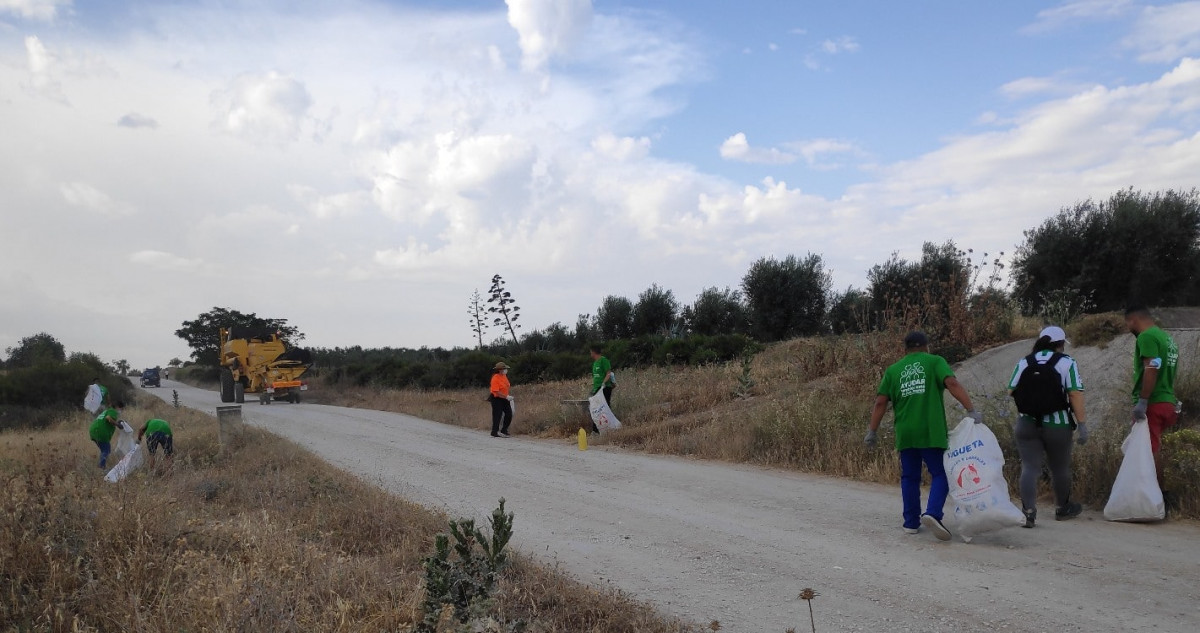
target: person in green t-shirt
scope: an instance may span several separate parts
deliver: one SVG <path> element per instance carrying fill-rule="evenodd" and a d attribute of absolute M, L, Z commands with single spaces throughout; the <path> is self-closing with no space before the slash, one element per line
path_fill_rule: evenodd
<path fill-rule="evenodd" d="M 169 424 L 164 420 L 155 418 L 149 420 L 143 425 L 139 431 L 137 439 L 139 443 L 143 440 L 143 436 L 147 436 L 147 447 L 151 455 L 155 455 L 157 451 L 158 447 L 162 447 L 166 456 L 170 458 L 173 454 L 173 434 Z"/>
<path fill-rule="evenodd" d="M 1126 310 L 1125 319 L 1127 327 L 1136 338 L 1134 361 L 1132 399 L 1132 423 L 1144 421 L 1148 424 L 1160 487 L 1163 483 L 1162 462 L 1159 457 L 1161 436 L 1164 431 L 1176 424 L 1178 417 L 1174 384 L 1179 362 L 1179 349 L 1171 337 L 1157 325 L 1146 306 L 1133 306 Z"/>
<path fill-rule="evenodd" d="M 598 344 L 592 344 L 589 349 L 593 361 L 591 395 L 595 395 L 602 391 L 606 403 L 611 409 L 611 397 L 616 384 L 616 379 L 609 360 L 602 353 L 602 347 Z M 598 434 L 599 430 L 593 421 L 591 425 L 591 432 Z"/>
<path fill-rule="evenodd" d="M 913 331 L 904 338 L 906 356 L 886 369 L 877 393 L 865 442 L 870 447 L 876 446 L 878 431 L 890 402 L 894 412 L 896 435 L 895 446 L 900 455 L 904 527 L 906 533 L 917 534 L 921 525 L 930 529 L 939 540 L 950 540 L 951 534 L 942 522 L 949 486 L 943 463 L 943 454 L 948 446 L 948 432 L 943 394 L 946 390 L 969 411 L 968 416 L 977 423 L 982 423 L 982 415 L 974 408 L 969 395 L 958 381 L 944 358 L 929 353 L 929 339 L 923 332 Z M 929 470 L 932 482 L 925 513 L 920 512 L 922 464 Z"/>
<path fill-rule="evenodd" d="M 118 401 L 111 407 L 104 410 L 94 419 L 89 428 L 89 438 L 96 444 L 100 451 L 99 462 L 99 467 L 103 469 L 111 452 L 111 440 L 120 422 L 120 409 L 124 409 L 124 404 Z"/>

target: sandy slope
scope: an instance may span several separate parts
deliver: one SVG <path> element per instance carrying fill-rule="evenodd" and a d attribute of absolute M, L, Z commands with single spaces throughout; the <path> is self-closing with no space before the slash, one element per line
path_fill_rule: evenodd
<path fill-rule="evenodd" d="M 1194 524 L 1137 525 L 1109 524 L 1090 511 L 1080 520 L 981 536 L 972 544 L 936 542 L 931 535 L 906 536 L 900 531 L 898 489 L 749 467 L 595 449 L 583 452 L 565 443 L 520 439 L 492 439 L 485 434 L 396 414 L 304 404 L 246 405 L 245 418 L 307 447 L 333 463 L 408 498 L 459 515 L 484 516 L 503 495 L 516 515 L 516 546 L 592 583 L 611 583 L 659 606 L 663 611 L 705 623 L 717 618 L 725 631 L 755 632 L 808 629 L 806 606 L 795 597 L 807 586 L 822 593 L 815 603 L 819 631 L 953 631 L 980 630 L 1078 632 L 1134 631 L 1193 632 L 1200 628 L 1200 530 Z M 185 405 L 212 412 L 218 404 L 217 394 L 166 381 L 150 393 L 169 400 L 174 388 Z"/>
<path fill-rule="evenodd" d="M 1068 346 L 1067 351 L 1078 363 L 1087 396 L 1086 401 L 1090 420 L 1101 424 L 1126 423 L 1131 402 L 1134 337 L 1126 334 L 1117 338 L 1104 348 Z M 1007 394 L 1007 385 L 1018 360 L 1030 353 L 1033 341 L 1025 340 L 991 349 L 960 364 L 953 369 L 960 380 L 972 394 Z M 1200 330 L 1194 329 L 1178 330 L 1169 330 L 1180 350 L 1183 371 L 1200 360 Z M 1006 395 L 1001 399 L 1007 407 L 1009 401 Z"/>

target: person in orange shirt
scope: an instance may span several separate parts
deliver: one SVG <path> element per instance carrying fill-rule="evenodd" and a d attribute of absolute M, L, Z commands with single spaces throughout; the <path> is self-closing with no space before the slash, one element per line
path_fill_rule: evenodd
<path fill-rule="evenodd" d="M 490 387 L 490 400 L 492 407 L 492 426 L 491 437 L 509 438 L 508 430 L 513 418 L 513 412 L 511 404 L 512 398 L 510 394 L 510 383 L 507 377 L 509 366 L 501 361 L 495 365 Z"/>

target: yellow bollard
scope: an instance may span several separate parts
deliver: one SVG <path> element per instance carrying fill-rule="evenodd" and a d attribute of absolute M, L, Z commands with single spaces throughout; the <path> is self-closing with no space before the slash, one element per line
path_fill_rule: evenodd
<path fill-rule="evenodd" d="M 581 428 L 578 433 L 578 446 L 580 451 L 587 451 L 587 434 L 585 430 Z"/>

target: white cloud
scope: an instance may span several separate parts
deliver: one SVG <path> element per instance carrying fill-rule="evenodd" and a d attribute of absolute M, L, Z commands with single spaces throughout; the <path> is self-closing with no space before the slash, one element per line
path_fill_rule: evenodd
<path fill-rule="evenodd" d="M 0 14 L 8 13 L 27 20 L 52 21 L 59 15 L 61 9 L 71 7 L 71 0 L 0 0 Z"/>
<path fill-rule="evenodd" d="M 606 133 L 593 139 L 591 143 L 591 148 L 598 153 L 618 161 L 635 160 L 645 158 L 649 153 L 651 146 L 651 140 L 646 137 L 618 137 L 610 133 Z"/>
<path fill-rule="evenodd" d="M 1119 18 L 1137 7 L 1134 0 L 1069 0 L 1055 7 L 1039 11 L 1034 22 L 1022 28 L 1022 32 L 1029 34 L 1050 32 L 1061 28 L 1077 25 L 1082 22 Z"/>
<path fill-rule="evenodd" d="M 779 47 L 776 43 L 772 42 L 768 44 L 768 49 L 773 52 L 779 51 Z"/>
<path fill-rule="evenodd" d="M 313 101 L 305 85 L 294 78 L 273 71 L 265 74 L 240 74 L 212 95 L 212 104 L 216 111 L 215 125 L 221 130 L 255 143 L 281 144 L 297 140 L 300 135 Z"/>
<path fill-rule="evenodd" d="M 842 36 L 835 39 L 827 39 L 822 42 L 820 46 L 822 52 L 830 55 L 834 55 L 846 52 L 854 53 L 858 51 L 860 46 L 856 38 L 849 36 Z"/>
<path fill-rule="evenodd" d="M 796 157 L 793 155 L 775 148 L 755 148 L 750 145 L 745 134 L 740 132 L 728 138 L 721 144 L 719 151 L 722 158 L 741 162 L 767 164 L 787 164 L 795 161 Z"/>
<path fill-rule="evenodd" d="M 135 129 L 142 128 L 155 129 L 160 125 L 154 118 L 134 112 L 130 112 L 119 118 L 117 122 L 117 126 Z"/>
<path fill-rule="evenodd" d="M 856 37 L 844 35 L 839 37 L 826 39 L 815 46 L 804 56 L 803 63 L 809 70 L 821 70 L 826 68 L 824 61 L 826 58 L 846 53 L 857 53 L 860 49 L 860 45 Z"/>
<path fill-rule="evenodd" d="M 800 36 L 807 35 L 808 31 L 804 28 L 793 28 L 789 30 L 789 34 Z"/>
<path fill-rule="evenodd" d="M 155 250 L 140 250 L 129 255 L 129 261 L 134 264 L 168 270 L 192 270 L 197 268 L 202 264 L 202 260 L 184 258 L 171 253 Z"/>
<path fill-rule="evenodd" d="M 1123 41 L 1124 46 L 1137 51 L 1139 60 L 1145 62 L 1172 63 L 1186 56 L 1200 54 L 1200 1 L 1192 1 L 1158 6 L 1148 6 L 1142 9 L 1131 32 Z"/>
<path fill-rule="evenodd" d="M 122 216 L 134 213 L 133 207 L 125 203 L 114 200 L 107 194 L 86 182 L 70 182 L 60 184 L 59 190 L 63 198 L 71 205 L 84 208 L 97 213 L 108 216 Z"/>
<path fill-rule="evenodd" d="M 58 61 L 54 54 L 35 36 L 27 36 L 24 41 L 26 50 L 29 75 L 29 87 L 36 93 L 51 99 L 62 102 L 66 101 L 58 75 L 57 69 Z"/>
<path fill-rule="evenodd" d="M 527 70 L 541 69 L 553 58 L 568 53 L 581 37 L 592 19 L 592 0 L 505 0 L 508 7 L 508 23 L 517 31 L 522 54 L 522 66 Z"/>
<path fill-rule="evenodd" d="M 1011 99 L 1017 99 L 1029 97 L 1052 96 L 1060 96 L 1084 91 L 1093 86 L 1057 77 L 1024 77 L 1008 82 L 1000 87 L 1000 93 Z"/>
<path fill-rule="evenodd" d="M 831 163 L 823 161 L 823 157 L 842 155 L 862 156 L 866 153 L 855 144 L 844 140 L 825 138 L 819 138 L 785 144 L 786 147 L 802 156 L 810 167 L 818 169 L 835 169 L 841 167 L 841 163 Z"/>

